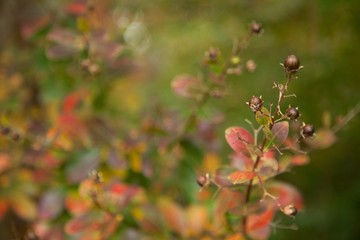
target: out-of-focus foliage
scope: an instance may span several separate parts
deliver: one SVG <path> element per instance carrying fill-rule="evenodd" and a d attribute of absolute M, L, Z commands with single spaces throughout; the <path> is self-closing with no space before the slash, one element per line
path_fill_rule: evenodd
<path fill-rule="evenodd" d="M 244 118 L 254 118 L 245 103 L 253 94 L 262 95 L 267 104 L 278 101 L 271 85 L 284 75 L 280 63 L 289 53 L 296 53 L 305 67 L 301 70 L 299 81 L 294 81 L 292 89 L 300 98 L 288 98 L 289 104 L 299 105 L 303 119 L 324 127 L 318 134 L 321 140 L 308 143 L 317 148 L 325 148 L 337 141 L 331 149 L 311 153 L 311 163 L 279 178 L 296 184 L 303 194 L 304 203 L 296 197 L 296 207 L 303 209 L 295 221 L 289 220 L 283 225 L 297 223 L 298 232 L 278 229 L 271 239 L 305 238 L 328 239 L 357 239 L 360 235 L 355 223 L 360 221 L 358 213 L 360 196 L 356 148 L 360 138 L 360 128 L 353 121 L 340 132 L 337 138 L 325 129 L 336 124 L 336 116 L 344 114 L 359 102 L 358 60 L 360 51 L 357 46 L 360 34 L 359 2 L 353 1 L 261 1 L 166 1 L 160 0 L 90 1 L 66 1 L 6 0 L 0 2 L 0 128 L 0 197 L 1 239 L 21 238 L 35 234 L 41 239 L 243 239 L 230 228 L 237 222 L 243 193 L 225 188 L 215 195 L 213 185 L 200 191 L 196 181 L 197 175 L 209 172 L 215 173 L 219 185 L 230 185 L 247 182 L 255 177 L 246 164 L 248 159 L 235 154 L 228 157 L 231 151 L 226 142 L 235 150 L 244 146 L 224 138 L 223 133 L 228 126 L 246 125 Z M 230 55 L 233 39 L 246 37 L 249 24 L 254 20 L 262 22 L 265 30 L 261 37 L 252 40 L 234 66 L 225 86 L 217 82 L 211 86 L 211 100 L 194 116 L 193 102 L 201 99 L 208 86 L 201 71 L 205 50 L 220 51 L 219 61 Z M 248 230 L 254 238 L 265 238 L 270 231 L 270 222 L 276 220 L 272 205 L 248 216 Z M 297 189 L 278 180 L 268 189 L 288 204 L 288 196 L 297 196 Z M 300 154 L 293 157 L 285 156 L 277 168 L 284 169 L 289 165 L 303 165 L 309 162 L 308 156 Z M 273 132 L 276 144 L 284 143 L 287 134 Z M 233 168 L 220 168 L 229 163 Z M 220 73 L 214 64 L 213 72 Z M 176 94 L 190 98 L 181 99 Z"/>

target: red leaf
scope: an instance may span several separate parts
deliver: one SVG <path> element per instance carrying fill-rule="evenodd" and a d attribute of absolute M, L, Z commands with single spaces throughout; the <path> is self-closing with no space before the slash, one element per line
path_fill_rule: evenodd
<path fill-rule="evenodd" d="M 254 164 L 253 160 L 249 157 L 247 156 L 242 153 L 238 152 L 234 152 L 230 157 L 231 161 L 231 165 L 239 170 L 243 170 L 244 171 L 248 170 L 252 170 Z"/>
<path fill-rule="evenodd" d="M 76 2 L 72 3 L 68 5 L 67 6 L 67 10 L 70 14 L 77 15 L 81 15 L 85 13 L 87 9 L 86 3 L 84 2 Z"/>
<path fill-rule="evenodd" d="M 90 199 L 81 197 L 78 192 L 72 192 L 67 195 L 65 201 L 65 206 L 68 211 L 73 215 L 80 215 L 85 213 L 88 212 L 91 207 L 92 203 Z"/>
<path fill-rule="evenodd" d="M 186 75 L 179 75 L 181 76 L 177 76 L 171 83 L 171 86 L 174 92 L 178 95 L 183 97 L 190 98 L 194 96 L 194 93 L 199 84 L 199 80 L 196 78 L 192 76 Z"/>
<path fill-rule="evenodd" d="M 3 200 L 5 199 L 0 199 L 0 220 L 1 220 L 3 216 L 4 216 L 7 211 L 8 207 L 8 205 L 7 201 Z"/>
<path fill-rule="evenodd" d="M 214 178 L 214 182 L 218 185 L 222 187 L 233 187 L 234 183 L 229 179 L 229 175 L 237 170 L 237 169 L 230 167 L 220 167 L 222 168 L 218 168 L 215 172 Z"/>
<path fill-rule="evenodd" d="M 269 192 L 275 196 L 277 196 L 279 202 L 282 207 L 286 206 L 293 203 L 298 210 L 302 209 L 303 205 L 303 201 L 302 197 L 300 193 L 294 186 L 284 182 L 276 181 L 277 182 L 272 182 L 271 186 L 268 189 Z"/>
<path fill-rule="evenodd" d="M 294 165 L 299 166 L 307 164 L 310 160 L 308 155 L 304 154 L 298 154 L 300 155 L 296 155 L 292 157 L 291 162 Z"/>
<path fill-rule="evenodd" d="M 269 204 L 264 212 L 262 212 L 259 214 L 252 214 L 248 216 L 247 223 L 247 227 L 246 225 L 248 235 L 252 237 L 253 239 L 257 239 L 261 240 L 262 239 L 266 239 L 269 237 L 271 228 L 270 229 L 270 224 L 273 218 L 275 211 L 274 207 L 273 206 Z"/>
<path fill-rule="evenodd" d="M 257 174 L 255 172 L 249 171 L 238 171 L 231 173 L 228 177 L 230 181 L 232 181 L 233 184 L 238 184 L 246 182 L 254 178 Z"/>
<path fill-rule="evenodd" d="M 287 121 L 283 121 L 281 122 L 275 123 L 272 128 L 271 131 L 273 135 L 273 143 L 278 146 L 282 144 L 286 139 L 288 137 L 289 129 L 289 124 Z"/>
<path fill-rule="evenodd" d="M 253 137 L 250 132 L 249 133 L 246 129 L 239 127 L 230 127 L 225 130 L 225 136 L 226 140 L 232 149 L 236 152 L 240 152 L 245 154 L 248 155 L 248 146 L 249 144 L 253 144 L 254 140 Z"/>
<path fill-rule="evenodd" d="M 67 222 L 65 226 L 65 232 L 68 234 L 75 234 L 80 233 L 86 230 L 92 223 L 93 219 L 86 215 L 82 215 L 84 216 L 77 217 Z"/>

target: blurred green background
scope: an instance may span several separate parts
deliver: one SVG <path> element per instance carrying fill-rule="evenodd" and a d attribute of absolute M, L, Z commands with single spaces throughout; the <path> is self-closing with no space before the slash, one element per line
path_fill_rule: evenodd
<path fill-rule="evenodd" d="M 360 101 L 360 50 L 358 46 L 360 39 L 360 1 L 312 0 L 221 0 L 182 0 L 178 1 L 164 0 L 123 0 L 114 3 L 114 19 L 117 12 L 126 12 L 141 19 L 146 28 L 145 38 L 150 41 L 139 54 L 139 58 L 148 66 L 142 76 L 145 84 L 139 85 L 143 104 L 153 101 L 165 102 L 172 108 L 179 110 L 185 116 L 190 113 L 192 103 L 175 96 L 170 89 L 170 83 L 174 76 L 185 73 L 197 75 L 204 52 L 211 46 L 219 47 L 225 57 L 229 54 L 234 38 L 242 38 L 246 33 L 249 23 L 254 20 L 263 23 L 264 33 L 252 40 L 248 48 L 241 53 L 242 59 L 253 59 L 258 66 L 254 73 L 245 72 L 241 75 L 230 77 L 227 84 L 229 95 L 219 100 L 212 100 L 204 110 L 204 115 L 213 114 L 220 110 L 224 112 L 226 119 L 218 131 L 219 138 L 223 138 L 223 132 L 227 125 L 245 125 L 244 118 L 252 119 L 252 114 L 243 103 L 253 95 L 262 95 L 267 103 L 276 101 L 276 92 L 271 88 L 274 81 L 279 82 L 285 77 L 280 64 L 288 54 L 295 54 L 299 56 L 304 67 L 300 73 L 300 78 L 291 85 L 290 91 L 296 93 L 298 97 L 289 99 L 289 103 L 300 108 L 303 120 L 320 127 L 323 111 L 329 111 L 334 119 L 339 115 L 344 115 Z M 358 115 L 344 128 L 338 134 L 338 142 L 328 149 L 311 152 L 311 163 L 279 177 L 293 183 L 303 194 L 306 209 L 295 219 L 300 230 L 278 230 L 270 239 L 341 239 L 360 239 L 360 159 L 357 152 L 360 141 L 360 126 Z M 16 37 L 11 30 L 12 25 L 6 25 L 5 20 L 9 18 L 6 7 L 12 0 L 0 2 L 1 35 L 0 46 L 3 50 L 14 43 Z M 39 6 L 51 4 L 47 1 L 16 1 Z M 224 157 L 229 153 L 228 148 L 223 140 Z M 55 5 L 63 1 L 50 1 Z"/>

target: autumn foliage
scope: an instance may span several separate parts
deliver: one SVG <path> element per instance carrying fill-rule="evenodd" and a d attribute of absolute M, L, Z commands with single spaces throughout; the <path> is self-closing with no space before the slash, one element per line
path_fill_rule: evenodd
<path fill-rule="evenodd" d="M 81 239 L 85 240 L 120 239 L 215 239 L 237 240 L 246 239 L 269 239 L 273 228 L 297 229 L 295 216 L 304 208 L 304 200 L 295 185 L 275 179 L 279 175 L 310 162 L 308 151 L 330 147 L 337 139 L 330 126 L 316 127 L 315 135 L 296 112 L 289 117 L 287 99 L 292 96 L 291 87 L 292 81 L 301 81 L 297 74 L 301 69 L 300 60 L 294 55 L 283 62 L 284 81 L 273 84 L 274 94 L 278 96 L 278 102 L 271 103 L 259 96 L 239 103 L 239 108 L 248 108 L 255 118 L 221 129 L 221 124 L 227 124 L 227 115 L 219 110 L 211 116 L 201 115 L 202 108 L 211 101 L 226 97 L 228 76 L 239 77 L 245 71 L 254 72 L 257 64 L 251 59 L 243 60 L 241 54 L 253 38 L 260 38 L 263 33 L 261 24 L 254 22 L 249 24 L 246 35 L 235 41 L 232 51 L 228 56 L 215 47 L 204 48 L 204 57 L 200 60 L 201 74 L 178 74 L 168 85 L 168 91 L 189 102 L 190 113 L 186 115 L 169 105 L 139 98 L 140 88 L 152 83 L 143 72 L 149 71 L 141 56 L 148 43 L 144 22 L 139 16 L 116 15 L 107 1 L 71 1 L 59 9 L 61 14 L 53 16 L 49 11 L 20 26 L 21 39 L 26 47 L 11 49 L 0 54 L 1 109 L 0 130 L 0 218 L 7 222 L 17 218 L 21 223 L 12 227 L 6 235 L 26 239 Z M 284 217 L 288 224 L 277 224 Z M 224 158 L 219 152 L 226 152 L 229 156 Z M 300 95 L 294 101 L 301 104 Z M 25 57 L 17 57 L 23 50 Z"/>

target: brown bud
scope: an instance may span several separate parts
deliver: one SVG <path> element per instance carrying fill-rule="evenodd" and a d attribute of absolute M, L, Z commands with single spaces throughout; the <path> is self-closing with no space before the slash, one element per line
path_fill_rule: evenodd
<path fill-rule="evenodd" d="M 295 73 L 299 70 L 300 66 L 300 61 L 297 56 L 293 55 L 289 55 L 285 60 L 283 64 L 284 67 L 287 72 L 291 74 L 294 73 Z"/>
<path fill-rule="evenodd" d="M 249 105 L 250 109 L 254 112 L 260 111 L 262 106 L 263 106 L 263 101 L 261 97 L 253 96 L 247 104 Z"/>

